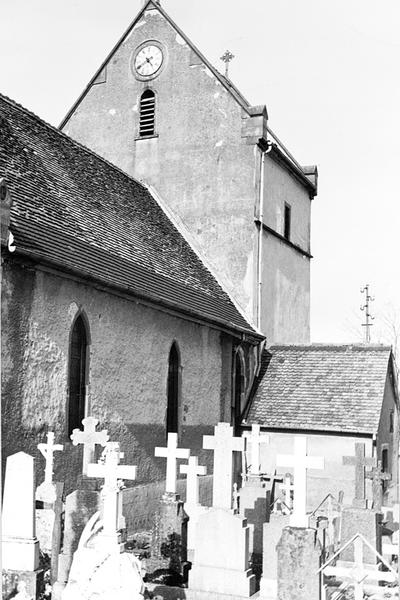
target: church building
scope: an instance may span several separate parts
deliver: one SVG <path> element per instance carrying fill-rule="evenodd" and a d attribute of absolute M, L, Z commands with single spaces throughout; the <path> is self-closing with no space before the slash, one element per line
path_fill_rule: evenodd
<path fill-rule="evenodd" d="M 158 1 L 149 0 L 100 67 L 61 124 L 61 130 L 136 178 L 150 184 L 189 232 L 207 262 L 248 317 L 266 336 L 268 343 L 309 343 L 310 281 L 310 223 L 311 201 L 317 193 L 317 167 L 301 167 L 268 127 L 268 115 L 265 105 L 252 106 L 227 77 L 218 72 L 171 19 Z"/>

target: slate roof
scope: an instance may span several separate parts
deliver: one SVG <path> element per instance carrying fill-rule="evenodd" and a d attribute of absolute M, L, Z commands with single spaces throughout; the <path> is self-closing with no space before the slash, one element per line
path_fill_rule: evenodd
<path fill-rule="evenodd" d="M 95 281 L 215 324 L 231 331 L 247 333 L 253 340 L 262 338 L 247 321 L 164 212 L 147 188 L 106 161 L 12 101 L 0 95 L 0 175 L 5 177 L 13 200 L 10 228 L 15 238 L 16 254 L 24 254 Z"/>
<path fill-rule="evenodd" d="M 246 424 L 259 424 L 266 427 L 301 430 L 373 434 L 377 432 L 384 394 L 385 385 L 391 353 L 391 347 L 379 345 L 305 345 L 303 346 L 274 346 L 264 353 L 263 362 L 258 384 L 247 414 Z"/>

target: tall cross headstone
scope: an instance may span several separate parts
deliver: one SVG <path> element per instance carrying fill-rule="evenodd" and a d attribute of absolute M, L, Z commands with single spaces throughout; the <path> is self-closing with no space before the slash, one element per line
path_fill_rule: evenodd
<path fill-rule="evenodd" d="M 113 549 L 113 545 L 119 547 L 119 536 L 118 531 L 120 527 L 121 505 L 119 496 L 121 487 L 120 482 L 121 479 L 135 480 L 136 476 L 137 466 L 119 465 L 120 460 L 125 455 L 119 451 L 119 442 L 107 442 L 106 449 L 104 456 L 104 463 L 89 464 L 87 470 L 88 477 L 104 478 L 104 486 L 102 491 L 103 499 L 103 530 L 102 537 L 106 539 L 110 549 Z"/>
<path fill-rule="evenodd" d="M 294 455 L 277 455 L 277 466 L 293 467 L 294 490 L 293 511 L 290 520 L 290 525 L 296 527 L 308 527 L 308 521 L 306 514 L 307 498 L 307 469 L 324 469 L 324 458 L 320 457 L 313 457 L 307 456 L 307 438 L 304 436 L 297 436 L 294 440 Z"/>
<path fill-rule="evenodd" d="M 188 464 L 184 465 L 180 465 L 180 472 L 187 475 L 186 498 L 186 504 L 193 505 L 199 504 L 199 476 L 206 475 L 207 471 L 207 467 L 198 465 L 198 456 L 189 456 Z"/>
<path fill-rule="evenodd" d="M 380 511 L 382 507 L 383 493 L 382 482 L 391 480 L 391 474 L 382 471 L 382 463 L 379 459 L 376 467 L 372 467 L 372 469 L 366 473 L 366 477 L 372 480 L 373 506 L 374 510 Z"/>
<path fill-rule="evenodd" d="M 177 433 L 170 432 L 168 434 L 167 447 L 155 447 L 155 457 L 163 457 L 167 459 L 166 478 L 166 493 L 171 494 L 175 494 L 176 492 L 177 465 L 176 463 L 177 459 L 188 459 L 190 455 L 190 449 L 178 449 L 178 442 Z"/>
<path fill-rule="evenodd" d="M 203 449 L 214 449 L 213 474 L 213 506 L 226 509 L 231 509 L 232 503 L 232 477 L 233 455 L 233 451 L 242 452 L 244 447 L 244 438 L 233 437 L 233 428 L 227 423 L 219 423 L 215 427 L 213 436 L 209 435 L 203 436 Z"/>
<path fill-rule="evenodd" d="M 250 442 L 251 451 L 250 454 L 250 466 L 248 471 L 250 476 L 260 476 L 260 456 L 261 444 L 269 444 L 269 435 L 260 433 L 260 424 L 253 424 L 252 427 L 251 432 L 246 432 L 244 436 L 246 441 L 246 446 Z"/>
<path fill-rule="evenodd" d="M 83 431 L 78 429 L 74 429 L 70 437 L 72 441 L 73 445 L 83 444 L 84 447 L 83 452 L 83 460 L 82 473 L 87 476 L 87 471 L 88 465 L 94 461 L 95 457 L 95 445 L 97 444 L 104 447 L 110 438 L 106 430 L 96 431 L 96 427 L 100 421 L 94 417 L 90 416 L 82 419 Z"/>
<path fill-rule="evenodd" d="M 355 443 L 355 456 L 343 456 L 343 465 L 355 466 L 355 496 L 353 500 L 353 506 L 361 508 L 366 508 L 367 506 L 365 480 L 365 471 L 366 467 L 375 467 L 375 458 L 365 456 L 365 443 Z"/>
<path fill-rule="evenodd" d="M 42 500 L 49 503 L 56 501 L 56 489 L 53 483 L 54 452 L 63 450 L 64 446 L 61 444 L 54 444 L 54 432 L 47 432 L 47 443 L 40 443 L 36 446 L 44 457 L 46 462 L 45 469 L 45 477 L 44 482 L 37 487 L 36 496 L 36 500 Z"/>

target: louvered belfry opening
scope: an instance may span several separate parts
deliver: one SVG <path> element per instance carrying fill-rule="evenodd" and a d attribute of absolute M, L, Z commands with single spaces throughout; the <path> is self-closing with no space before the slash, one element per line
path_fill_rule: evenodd
<path fill-rule="evenodd" d="M 69 397 L 68 420 L 68 430 L 69 436 L 75 428 L 81 429 L 81 423 L 85 415 L 86 368 L 87 338 L 85 323 L 80 315 L 76 320 L 71 334 L 69 362 Z"/>
<path fill-rule="evenodd" d="M 154 135 L 155 131 L 155 96 L 154 92 L 150 90 L 143 91 L 140 101 L 140 114 L 139 133 L 140 137 Z"/>

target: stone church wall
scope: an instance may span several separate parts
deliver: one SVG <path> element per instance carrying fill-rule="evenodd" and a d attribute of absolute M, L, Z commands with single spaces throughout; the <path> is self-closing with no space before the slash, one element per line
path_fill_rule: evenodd
<path fill-rule="evenodd" d="M 391 381 L 392 374 L 388 371 L 385 387 L 384 397 L 378 430 L 376 445 L 377 445 L 377 458 L 383 462 L 383 451 L 387 450 L 387 465 L 382 465 L 386 470 L 392 474 L 391 480 L 385 483 L 385 490 L 387 490 L 387 497 L 389 501 L 398 502 L 399 498 L 398 484 L 399 478 L 399 462 L 400 442 L 399 411 L 396 407 L 396 402 L 393 391 L 393 385 Z"/>
<path fill-rule="evenodd" d="M 200 449 L 203 434 L 212 432 L 212 426 L 221 419 L 230 415 L 232 339 L 213 330 L 67 278 L 7 261 L 3 265 L 2 337 L 3 417 L 3 457 L 21 450 L 37 455 L 41 481 L 43 461 L 36 449 L 49 429 L 55 431 L 57 442 L 65 444 L 65 451 L 56 455 L 55 476 L 66 481 L 67 489 L 74 485 L 75 476 L 80 470 L 82 449 L 69 443 L 66 423 L 69 338 L 72 324 L 79 310 L 83 310 L 89 326 L 90 344 L 89 371 L 87 390 L 87 412 L 100 419 L 100 427 L 108 429 L 112 440 L 120 441 L 126 464 L 138 464 L 138 482 L 162 480 L 165 468 L 165 459 L 154 459 L 154 446 L 165 445 L 168 359 L 171 343 L 178 342 L 181 360 L 180 446 Z"/>

